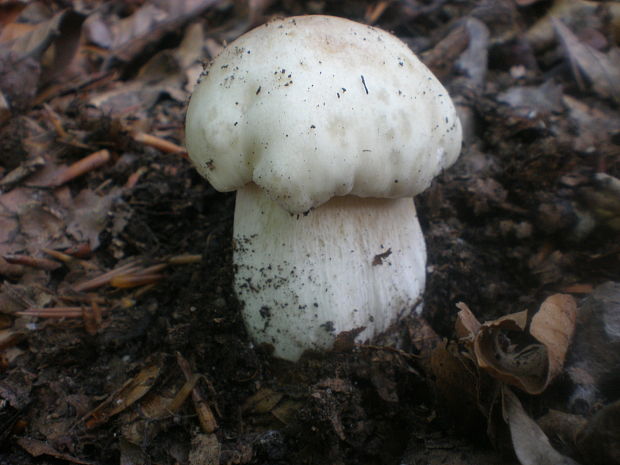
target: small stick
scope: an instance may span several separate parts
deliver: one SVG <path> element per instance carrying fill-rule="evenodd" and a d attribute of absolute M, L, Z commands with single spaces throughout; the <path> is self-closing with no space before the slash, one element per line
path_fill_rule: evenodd
<path fill-rule="evenodd" d="M 78 244 L 65 249 L 64 253 L 73 256 L 77 258 L 87 258 L 91 256 L 92 250 L 88 242 L 85 242 Z"/>
<path fill-rule="evenodd" d="M 151 283 L 153 284 L 148 284 L 143 286 L 135 290 L 132 295 L 133 299 L 137 299 L 149 292 L 156 287 L 156 283 Z"/>
<path fill-rule="evenodd" d="M 379 1 L 377 4 L 369 6 L 366 10 L 365 17 L 365 22 L 369 25 L 375 24 L 392 2 L 390 1 Z"/>
<path fill-rule="evenodd" d="M 198 254 L 185 254 L 181 255 L 175 256 L 168 259 L 168 264 L 173 265 L 183 265 L 197 263 L 202 261 L 202 255 Z"/>
<path fill-rule="evenodd" d="M 51 249 L 46 248 L 42 248 L 41 251 L 66 264 L 78 263 L 85 269 L 96 270 L 100 269 L 97 266 L 87 261 L 79 259 L 74 256 L 58 251 Z"/>
<path fill-rule="evenodd" d="M 136 171 L 130 175 L 126 182 L 124 187 L 127 189 L 131 189 L 134 188 L 138 181 L 141 176 L 148 171 L 148 168 L 144 167 L 141 167 Z"/>
<path fill-rule="evenodd" d="M 93 301 L 91 306 L 83 307 L 82 312 L 82 316 L 84 328 L 88 334 L 92 336 L 96 335 L 101 325 L 102 319 L 102 313 L 101 309 L 95 301 Z"/>
<path fill-rule="evenodd" d="M 200 378 L 200 374 L 194 374 L 191 378 L 186 380 L 184 384 L 172 400 L 167 407 L 168 412 L 175 414 L 183 404 L 189 396 L 193 392 L 196 385 Z"/>
<path fill-rule="evenodd" d="M 577 283 L 568 286 L 563 289 L 562 288 L 562 292 L 578 294 L 588 294 L 592 292 L 594 288 L 595 287 L 591 284 L 586 283 L 580 284 L 581 283 Z"/>
<path fill-rule="evenodd" d="M 29 308 L 23 311 L 16 312 L 15 315 L 45 318 L 78 318 L 83 316 L 84 308 L 82 307 L 49 307 L 47 308 Z M 109 309 L 101 306 L 100 311 L 106 311 Z"/>
<path fill-rule="evenodd" d="M 133 275 L 138 276 L 149 275 L 157 273 L 161 271 L 167 267 L 169 265 L 166 263 L 160 263 L 135 272 L 134 271 Z"/>
<path fill-rule="evenodd" d="M 93 297 L 91 303 L 92 307 L 92 313 L 94 317 L 95 322 L 98 328 L 101 325 L 102 321 L 102 315 L 104 308 L 100 307 L 95 297 Z"/>
<path fill-rule="evenodd" d="M 217 422 L 209 406 L 206 401 L 201 395 L 200 391 L 195 387 L 191 391 L 192 398 L 202 429 L 207 433 L 213 433 L 218 427 Z M 188 361 L 184 358 L 180 352 L 176 352 L 177 362 L 183 373 L 187 381 L 192 380 L 194 375 Z"/>
<path fill-rule="evenodd" d="M 135 274 L 133 275 L 122 275 L 113 277 L 110 281 L 109 284 L 114 287 L 119 288 L 131 288 L 141 286 L 148 284 L 152 284 L 159 281 L 166 276 L 162 274 L 141 274 L 137 275 Z"/>
<path fill-rule="evenodd" d="M 62 171 L 51 181 L 50 185 L 54 187 L 60 186 L 107 163 L 110 159 L 110 153 L 106 148 L 89 155 L 74 163 Z"/>
<path fill-rule="evenodd" d="M 166 153 L 172 153 L 181 155 L 185 158 L 187 157 L 187 153 L 184 147 L 159 137 L 148 134 L 141 132 L 135 132 L 131 135 L 135 141 L 154 148 Z"/>
<path fill-rule="evenodd" d="M 70 255 L 51 249 L 47 248 L 42 248 L 41 251 L 64 263 L 70 263 L 76 260 L 75 259 L 75 258 Z"/>
<path fill-rule="evenodd" d="M 29 255 L 12 255 L 8 254 L 3 257 L 8 263 L 12 264 L 29 266 L 30 267 L 50 271 L 56 270 L 62 266 L 62 264 L 56 261 L 44 258 L 28 256 Z"/>

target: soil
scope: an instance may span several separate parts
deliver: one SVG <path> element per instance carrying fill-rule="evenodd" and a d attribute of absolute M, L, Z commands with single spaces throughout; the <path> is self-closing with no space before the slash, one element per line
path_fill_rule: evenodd
<path fill-rule="evenodd" d="M 11 322 L 4 329 L 18 336 L 2 342 L 4 353 L 0 370 L 0 465 L 68 463 L 125 464 L 504 464 L 517 463 L 505 424 L 468 397 L 470 389 L 456 382 L 446 395 L 430 357 L 433 349 L 455 338 L 456 304 L 464 301 L 481 322 L 525 309 L 536 310 L 548 295 L 571 292 L 578 300 L 602 282 L 620 280 L 619 205 L 596 174 L 620 177 L 618 96 L 602 92 L 596 76 L 580 73 L 575 50 L 555 42 L 538 47 L 526 32 L 547 15 L 551 2 L 307 2 L 294 0 L 263 2 L 216 2 L 193 20 L 179 19 L 177 30 L 154 30 L 128 59 L 110 47 L 103 58 L 119 88 L 132 85 L 157 51 L 177 49 L 191 23 L 203 25 L 208 39 L 222 43 L 272 16 L 319 12 L 374 22 L 404 38 L 440 77 L 457 103 L 466 131 L 461 159 L 415 200 L 428 248 L 428 273 L 422 317 L 408 315 L 392 330 L 401 341 L 398 349 L 381 340 L 363 344 L 344 339 L 334 352 L 308 353 L 296 364 L 271 358 L 268 347 L 256 347 L 247 336 L 232 287 L 232 227 L 235 193 L 216 193 L 183 156 L 146 145 L 134 136 L 140 130 L 182 145 L 185 103 L 162 86 L 152 104 L 141 103 L 138 113 L 97 108 L 88 98 L 106 87 L 64 89 L 33 101 L 46 87 L 42 85 L 16 108 L 2 126 L 2 175 L 34 157 L 32 147 L 21 139 L 39 137 L 48 164 L 70 164 L 94 150 L 109 149 L 112 160 L 65 185 L 73 201 L 84 189 L 112 199 L 100 229 L 95 228 L 99 243 L 87 258 L 99 271 L 72 262 L 34 273 L 2 271 L 4 295 L 57 303 L 75 284 L 138 258 L 143 268 L 186 254 L 202 256 L 185 265 L 167 266 L 149 288 L 99 287 L 88 291 L 85 307 L 96 310 L 93 295 L 112 308 L 100 318 L 44 318 L 20 316 L 5 306 L 2 310 Z M 568 410 L 571 381 L 563 374 L 542 396 L 520 396 L 533 417 L 560 405 Z M 578 41 L 603 53 L 617 46 L 607 10 L 599 9 L 597 26 L 583 26 Z M 113 24 L 152 2 L 112 2 L 99 13 Z M 62 139 L 50 121 L 55 113 L 74 138 L 72 144 Z M 72 1 L 50 3 L 53 12 L 84 7 Z M 202 404 L 210 410 L 218 427 L 209 428 Z M 2 251 L 43 256 L 25 247 Z M 46 131 L 33 133 L 26 119 L 34 120 Z M 3 195 L 26 184 L 24 179 L 3 190 Z M 451 34 L 465 34 L 466 41 L 445 39 Z M 530 91 L 534 97 L 515 96 L 517 89 Z M 606 40 L 602 46 L 585 32 Z M 128 180 L 138 172 L 137 181 L 128 188 Z M 488 54 L 483 66 L 476 58 Z"/>

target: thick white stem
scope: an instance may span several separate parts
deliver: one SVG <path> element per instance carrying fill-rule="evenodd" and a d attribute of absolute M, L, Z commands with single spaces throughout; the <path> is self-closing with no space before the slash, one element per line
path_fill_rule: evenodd
<path fill-rule="evenodd" d="M 243 313 L 247 329 L 256 343 L 273 344 L 275 356 L 294 361 L 307 349 L 329 350 L 339 332 L 365 327 L 358 337 L 358 341 L 368 340 L 384 331 L 402 315 L 415 308 L 424 289 L 426 254 L 424 241 L 412 199 L 373 199 L 350 196 L 337 197 L 304 215 L 292 215 L 270 199 L 255 184 L 248 184 L 237 192 L 234 229 L 235 292 L 244 306 Z"/>

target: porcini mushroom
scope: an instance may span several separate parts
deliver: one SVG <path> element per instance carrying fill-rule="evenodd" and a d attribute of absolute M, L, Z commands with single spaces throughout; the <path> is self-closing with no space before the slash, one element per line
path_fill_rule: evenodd
<path fill-rule="evenodd" d="M 187 113 L 186 140 L 188 154 L 198 170 L 218 191 L 237 191 L 234 225 L 235 292 L 242 304 L 246 326 L 255 342 L 272 344 L 277 357 L 295 361 L 306 349 L 329 349 L 340 332 L 361 330 L 357 340 L 367 340 L 382 332 L 417 305 L 425 285 L 426 249 L 412 197 L 426 189 L 437 174 L 457 160 L 461 144 L 461 127 L 451 99 L 439 81 L 398 38 L 382 30 L 340 18 L 318 15 L 287 18 L 270 22 L 248 32 L 227 46 L 207 67 L 192 96 Z"/>

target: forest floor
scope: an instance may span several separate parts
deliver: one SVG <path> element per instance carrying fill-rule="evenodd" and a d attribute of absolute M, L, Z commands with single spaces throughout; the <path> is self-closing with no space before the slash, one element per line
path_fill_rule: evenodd
<path fill-rule="evenodd" d="M 618 410 L 620 292 L 609 281 L 620 282 L 620 12 L 614 2 L 522 0 L 454 1 L 158 0 L 108 1 L 58 0 L 46 2 L 0 1 L 0 447 L 0 464 L 412 464 L 560 464 L 567 456 L 581 463 L 618 463 L 618 436 L 600 417 Z M 272 18 L 312 13 L 341 16 L 391 31 L 407 43 L 450 91 L 464 126 L 464 147 L 460 159 L 415 200 L 428 248 L 428 273 L 422 317 L 407 315 L 395 330 L 402 340 L 398 349 L 373 340 L 347 344 L 327 354 L 307 354 L 296 364 L 276 360 L 248 339 L 232 287 L 232 228 L 235 193 L 218 193 L 197 174 L 183 151 L 186 103 L 204 63 L 244 32 Z M 477 328 L 466 337 L 454 327 L 468 313 L 484 323 L 522 310 L 537 311 L 548 297 L 572 296 L 559 312 L 570 313 L 567 324 L 556 313 L 552 320 L 571 343 L 564 349 L 545 343 L 545 352 L 567 354 L 567 366 L 545 359 L 544 369 L 554 371 L 539 388 L 517 389 L 519 376 L 491 376 L 473 353 Z M 586 306 L 616 318 L 616 338 L 600 320 L 582 318 Z M 556 451 L 544 445 L 536 425 L 542 427 Z M 570 302 L 578 303 L 578 318 L 572 312 Z"/>

